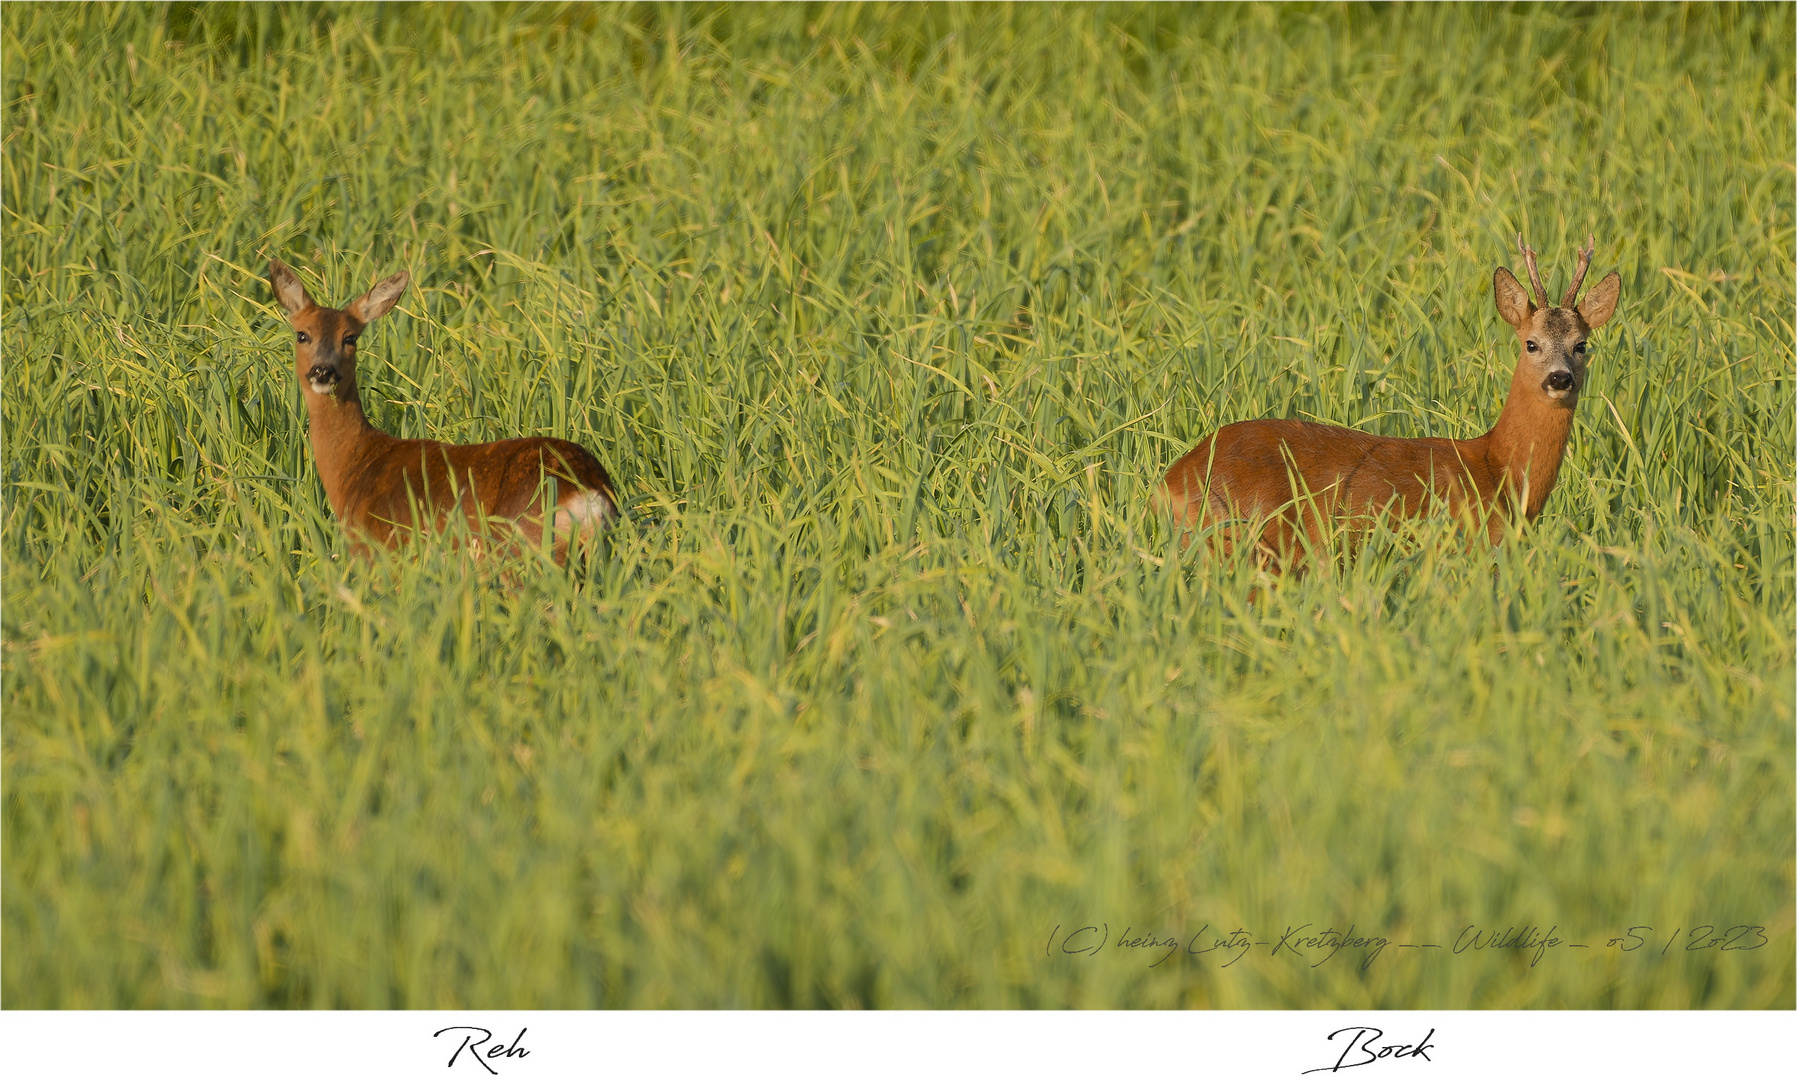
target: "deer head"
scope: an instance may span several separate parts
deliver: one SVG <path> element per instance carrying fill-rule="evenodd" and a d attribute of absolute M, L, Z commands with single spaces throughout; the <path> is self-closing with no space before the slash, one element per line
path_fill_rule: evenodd
<path fill-rule="evenodd" d="M 1590 333 L 1613 317 L 1619 299 L 1620 275 L 1614 270 L 1590 290 L 1581 303 L 1577 298 L 1594 252 L 1594 237 L 1588 237 L 1587 246 L 1580 251 L 1575 275 L 1558 306 L 1550 306 L 1536 263 L 1536 253 L 1525 244 L 1520 233 L 1517 240 L 1535 292 L 1532 298 L 1508 268 L 1499 267 L 1494 274 L 1494 295 L 1498 313 L 1515 329 L 1521 348 L 1518 367 L 1518 385 L 1538 386 L 1546 400 L 1571 409 L 1585 382 L 1587 362 L 1586 343 Z"/>
<path fill-rule="evenodd" d="M 269 280 L 296 333 L 296 371 L 302 384 L 314 394 L 342 401 L 355 397 L 356 342 L 363 328 L 392 308 L 410 280 L 404 270 L 382 281 L 341 310 L 316 305 L 295 273 L 280 260 L 270 260 Z"/>

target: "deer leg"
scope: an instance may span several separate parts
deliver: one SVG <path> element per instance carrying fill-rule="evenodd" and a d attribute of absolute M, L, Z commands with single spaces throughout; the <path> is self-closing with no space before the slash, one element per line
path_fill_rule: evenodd
<path fill-rule="evenodd" d="M 1272 574 L 1282 576 L 1288 572 L 1302 573 L 1305 559 L 1299 524 L 1294 519 L 1290 507 L 1267 522 L 1255 547 L 1254 554 L 1258 566 Z"/>

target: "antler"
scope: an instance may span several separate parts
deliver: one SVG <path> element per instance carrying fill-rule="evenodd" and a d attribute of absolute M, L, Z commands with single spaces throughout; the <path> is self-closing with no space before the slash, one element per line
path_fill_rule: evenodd
<path fill-rule="evenodd" d="M 1573 308 L 1595 250 L 1594 235 L 1588 235 L 1587 246 L 1579 251 L 1577 268 L 1571 284 L 1560 303 L 1562 308 Z"/>
<path fill-rule="evenodd" d="M 1535 306 L 1543 308 L 1547 307 L 1547 295 L 1538 270 L 1535 252 L 1525 244 L 1520 231 L 1517 235 L 1517 243 L 1522 254 L 1537 298 Z"/>

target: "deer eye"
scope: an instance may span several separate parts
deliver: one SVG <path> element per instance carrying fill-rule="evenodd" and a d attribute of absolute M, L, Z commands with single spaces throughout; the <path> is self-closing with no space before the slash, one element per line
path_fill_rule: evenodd
<path fill-rule="evenodd" d="M 357 336 L 352 334 L 347 336 L 343 340 L 343 345 L 346 347 L 352 347 L 356 344 Z"/>
<path fill-rule="evenodd" d="M 1586 350 L 1586 346 L 1585 342 L 1579 342 L 1574 347 L 1574 352 L 1583 355 Z"/>
<path fill-rule="evenodd" d="M 302 344 L 309 343 L 311 339 L 309 334 L 303 331 L 299 331 L 297 334 L 297 341 Z"/>
<path fill-rule="evenodd" d="M 1526 344 L 1527 351 L 1532 353 L 1538 351 L 1538 346 L 1536 342 L 1530 339 Z"/>

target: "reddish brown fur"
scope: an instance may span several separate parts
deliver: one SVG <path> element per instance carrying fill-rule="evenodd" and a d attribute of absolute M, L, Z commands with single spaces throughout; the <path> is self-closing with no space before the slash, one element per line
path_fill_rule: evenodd
<path fill-rule="evenodd" d="M 296 333 L 296 371 L 302 384 L 315 460 L 330 504 L 356 551 L 366 551 L 368 542 L 393 547 L 418 527 L 441 532 L 459 512 L 478 536 L 497 538 L 506 545 L 540 545 L 543 534 L 542 487 L 553 484 L 552 553 L 561 562 L 573 532 L 601 526 L 616 515 L 617 497 L 608 474 L 591 452 L 569 441 L 537 436 L 466 445 L 391 437 L 370 425 L 356 391 L 355 341 L 366 325 L 391 308 L 409 280 L 403 272 L 387 279 L 341 310 L 322 307 L 313 302 L 291 270 L 277 260 L 270 263 L 270 279 Z"/>
<path fill-rule="evenodd" d="M 1532 301 L 1509 271 L 1500 267 L 1493 276 L 1497 309 L 1516 330 L 1520 354 L 1508 397 L 1496 424 L 1487 434 L 1468 440 L 1387 438 L 1335 426 L 1294 420 L 1256 420 L 1226 425 L 1173 464 L 1156 497 L 1182 527 L 1200 530 L 1223 552 L 1251 541 L 1259 560 L 1276 568 L 1302 566 L 1305 548 L 1325 545 L 1333 527 L 1345 527 L 1351 541 L 1383 513 L 1399 518 L 1419 517 L 1435 505 L 1481 528 L 1497 543 L 1508 520 L 1534 521 L 1554 487 L 1586 370 L 1585 341 L 1615 310 L 1621 278 L 1614 271 L 1592 289 L 1582 305 L 1572 306 L 1592 250 L 1581 253 L 1578 277 L 1559 307 L 1549 307 L 1537 280 L 1538 301 Z M 1533 252 L 1523 249 L 1534 278 Z"/>

